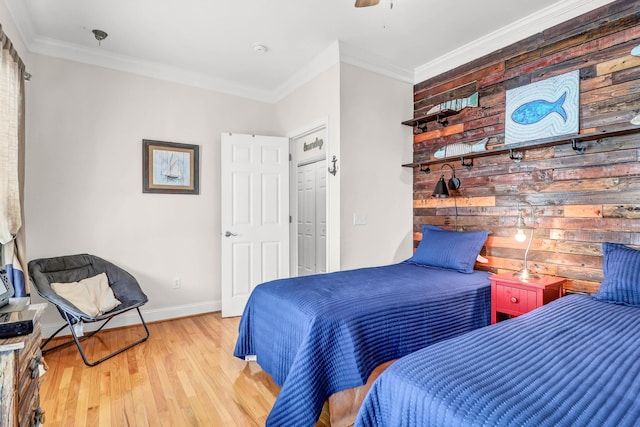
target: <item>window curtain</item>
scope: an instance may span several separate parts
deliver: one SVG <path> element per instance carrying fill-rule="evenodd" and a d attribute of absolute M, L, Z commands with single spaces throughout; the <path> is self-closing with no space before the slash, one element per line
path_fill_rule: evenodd
<path fill-rule="evenodd" d="M 9 39 L 0 26 L 0 185 L 0 268 L 5 267 L 9 279 L 14 287 L 16 297 L 27 296 L 29 291 L 24 272 L 26 270 L 25 239 L 23 223 L 23 201 L 25 152 L 24 97 L 24 79 L 25 67 Z"/>

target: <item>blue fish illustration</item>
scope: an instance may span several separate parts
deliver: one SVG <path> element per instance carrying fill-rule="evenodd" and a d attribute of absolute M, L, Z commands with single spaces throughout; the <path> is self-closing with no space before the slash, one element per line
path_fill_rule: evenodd
<path fill-rule="evenodd" d="M 519 107 L 513 112 L 511 117 L 514 122 L 525 125 L 537 123 L 553 112 L 558 113 L 566 123 L 567 119 L 567 114 L 563 106 L 567 95 L 566 91 L 556 102 L 550 102 L 543 100 L 535 100 L 524 104 Z"/>

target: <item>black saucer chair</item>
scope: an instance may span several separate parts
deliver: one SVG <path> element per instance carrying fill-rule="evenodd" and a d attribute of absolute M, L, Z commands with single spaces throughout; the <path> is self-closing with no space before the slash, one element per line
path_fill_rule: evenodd
<path fill-rule="evenodd" d="M 149 331 L 140 311 L 140 307 L 149 301 L 143 292 L 135 278 L 131 274 L 109 262 L 96 256 L 87 254 L 79 254 L 59 257 L 38 259 L 30 261 L 28 265 L 29 274 L 38 294 L 56 307 L 66 323 L 61 327 L 40 346 L 43 354 L 71 344 L 75 342 L 86 366 L 94 366 L 132 347 L 145 341 L 149 338 Z M 80 342 L 95 335 L 114 317 L 134 309 L 137 311 L 145 331 L 146 335 L 140 339 L 96 361 L 89 362 Z M 93 317 L 81 311 L 71 303 L 54 292 L 50 283 L 67 283 L 76 282 L 99 274 L 106 273 L 110 287 L 120 304 L 111 310 L 100 315 Z M 66 327 L 69 327 L 73 339 L 46 350 L 44 349 L 54 337 Z M 103 322 L 98 329 L 79 337 L 76 332 L 74 326 L 81 321 L 86 323 Z"/>

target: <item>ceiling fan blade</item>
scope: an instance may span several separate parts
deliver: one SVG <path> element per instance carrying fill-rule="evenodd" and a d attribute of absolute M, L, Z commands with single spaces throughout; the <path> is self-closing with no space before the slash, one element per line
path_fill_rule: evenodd
<path fill-rule="evenodd" d="M 355 7 L 364 7 L 373 6 L 378 4 L 380 0 L 356 0 L 355 3 Z"/>

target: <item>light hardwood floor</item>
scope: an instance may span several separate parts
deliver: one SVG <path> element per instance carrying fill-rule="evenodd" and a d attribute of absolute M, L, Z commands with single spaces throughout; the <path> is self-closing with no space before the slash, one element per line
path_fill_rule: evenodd
<path fill-rule="evenodd" d="M 232 353 L 236 338 L 239 318 L 221 318 L 220 312 L 149 324 L 151 336 L 148 341 L 131 349 L 92 368 L 85 366 L 75 345 L 49 353 L 44 357 L 49 367 L 41 388 L 41 406 L 45 409 L 46 427 L 169 426 L 263 426 L 280 389 L 255 362 L 245 362 L 234 357 Z M 140 328 L 130 327 L 103 331 L 97 337 L 87 340 L 85 349 L 90 360 L 104 354 L 110 349 L 141 337 Z M 326 404 L 317 427 L 329 426 L 329 416 Z"/>

